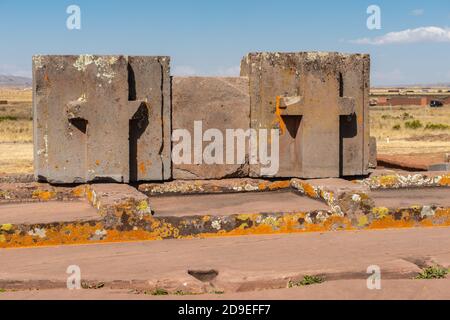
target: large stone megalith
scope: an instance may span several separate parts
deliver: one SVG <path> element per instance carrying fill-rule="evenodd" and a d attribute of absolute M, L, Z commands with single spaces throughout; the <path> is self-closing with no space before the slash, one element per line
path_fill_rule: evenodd
<path fill-rule="evenodd" d="M 76 183 L 94 181 L 108 181 L 125 182 L 143 180 L 162 180 L 171 178 L 170 145 L 170 136 L 171 130 L 169 57 L 141 57 L 81 55 L 79 56 L 33 56 L 34 161 L 36 178 L 54 183 Z"/>
<path fill-rule="evenodd" d="M 369 56 L 362 54 L 351 54 L 308 52 L 298 53 L 250 53 L 241 61 L 241 76 L 249 77 L 251 113 L 251 128 L 258 130 L 262 128 L 279 129 L 280 134 L 279 167 L 276 177 L 289 177 L 318 178 L 360 175 L 367 173 L 369 157 L 369 115 L 368 110 L 369 78 Z M 250 175 L 255 177 L 260 176 L 260 164 L 250 165 Z"/>

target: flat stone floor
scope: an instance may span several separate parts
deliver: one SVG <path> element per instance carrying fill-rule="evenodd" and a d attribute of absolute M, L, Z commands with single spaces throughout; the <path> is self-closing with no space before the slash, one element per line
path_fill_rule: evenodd
<path fill-rule="evenodd" d="M 0 293 L 0 298 L 60 298 L 81 298 L 84 293 L 86 298 L 126 298 L 122 295 L 113 295 L 106 285 L 103 289 L 69 292 L 65 290 L 47 291 L 46 283 L 65 285 L 67 279 L 66 268 L 74 263 L 80 267 L 83 279 L 108 282 L 121 280 L 129 283 L 134 280 L 188 283 L 192 278 L 187 270 L 218 270 L 217 280 L 226 285 L 252 281 L 254 285 L 270 283 L 271 279 L 287 279 L 295 274 L 311 275 L 323 274 L 326 280 L 323 284 L 300 288 L 253 291 L 248 287 L 249 292 L 238 292 L 226 291 L 225 295 L 193 296 L 182 296 L 183 299 L 260 298 L 298 299 L 312 297 L 335 298 L 438 298 L 450 299 L 449 280 L 410 280 L 419 272 L 424 260 L 450 268 L 450 228 L 436 228 L 399 229 L 368 231 L 350 231 L 283 235 L 249 236 L 221 238 L 82 245 L 33 248 L 5 249 L 0 250 L 0 281 L 11 281 L 17 284 L 39 281 L 42 292 L 34 293 L 28 291 Z M 366 286 L 367 268 L 375 264 L 381 268 L 382 290 L 368 290 Z M 157 297 L 128 294 L 128 299 L 151 298 L 178 298 L 173 296 Z"/>
<path fill-rule="evenodd" d="M 79 221 L 88 220 L 99 219 L 99 216 L 96 210 L 86 201 L 69 201 L 65 202 L 55 201 L 51 201 L 47 202 L 20 203 L 6 204 L 0 204 L 0 224 L 10 223 L 15 224 L 28 223 L 26 224 L 40 223 L 63 222 Z"/>
<path fill-rule="evenodd" d="M 369 196 L 373 198 L 376 206 L 379 206 L 391 208 L 396 208 L 407 207 L 415 205 L 427 205 L 450 206 L 450 188 L 411 188 L 409 189 L 385 190 L 378 190 L 369 192 Z"/>
<path fill-rule="evenodd" d="M 326 210 L 329 208 L 323 202 L 299 195 L 289 191 L 277 191 L 275 192 L 243 193 L 225 194 L 201 195 L 154 197 L 151 198 L 151 207 L 155 212 L 155 216 L 176 216 L 199 215 L 222 215 L 258 213 L 295 212 L 301 211 Z"/>
<path fill-rule="evenodd" d="M 356 300 L 405 300 L 450 299 L 450 279 L 419 280 L 411 279 L 402 279 L 400 280 L 382 280 L 381 290 L 367 290 L 366 280 L 345 280 L 331 281 L 316 285 L 281 289 L 260 290 L 256 291 L 227 293 L 221 294 L 179 295 L 157 296 L 145 294 L 137 294 L 125 289 L 76 290 L 60 289 L 18 291 L 0 293 L 0 300 L 108 300 L 222 300 L 337 300 L 347 299 Z"/>

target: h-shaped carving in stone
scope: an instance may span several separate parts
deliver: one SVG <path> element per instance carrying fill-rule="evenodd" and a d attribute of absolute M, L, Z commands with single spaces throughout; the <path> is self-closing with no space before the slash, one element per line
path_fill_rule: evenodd
<path fill-rule="evenodd" d="M 122 101 L 112 105 L 108 111 L 114 117 L 109 117 L 107 122 L 104 114 L 94 107 L 96 106 L 88 101 L 83 97 L 77 100 L 69 102 L 66 106 L 65 111 L 69 122 L 85 134 L 85 142 L 86 144 L 85 155 L 87 171 L 86 181 L 106 178 L 121 182 L 129 182 L 130 178 L 130 143 L 133 143 L 130 138 L 130 130 L 131 120 L 137 120 L 144 123 L 148 116 L 148 111 L 149 105 L 143 101 Z M 100 145 L 110 142 L 110 147 L 107 154 L 99 154 Z M 112 118 L 117 120 L 112 122 Z M 110 135 L 114 135 L 112 140 Z"/>
<path fill-rule="evenodd" d="M 78 56 L 34 56 L 33 61 L 34 93 L 34 113 L 35 175 L 37 179 L 54 183 L 82 183 L 100 180 L 122 182 L 170 179 L 171 175 L 170 156 L 170 133 L 171 127 L 170 116 L 170 83 L 169 58 L 157 56 L 148 57 L 116 55 L 112 56 L 80 55 Z"/>
<path fill-rule="evenodd" d="M 278 114 L 281 118 L 281 134 L 289 134 L 291 138 L 297 141 L 300 148 L 300 150 L 295 146 L 290 149 L 292 160 L 299 156 L 298 162 L 301 167 L 301 171 L 314 175 L 314 171 L 317 170 L 328 172 L 330 177 L 339 175 L 340 167 L 340 116 L 350 116 L 355 113 L 355 102 L 353 98 L 347 97 L 337 97 L 337 107 L 333 106 L 329 106 L 321 104 L 322 100 L 311 96 L 306 99 L 301 96 L 279 96 L 277 99 L 277 106 Z M 317 154 L 322 154 L 321 165 L 318 167 L 317 158 Z"/>

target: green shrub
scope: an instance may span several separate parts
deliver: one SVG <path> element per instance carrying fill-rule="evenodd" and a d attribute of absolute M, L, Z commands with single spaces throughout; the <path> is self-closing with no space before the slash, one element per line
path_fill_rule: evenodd
<path fill-rule="evenodd" d="M 404 112 L 402 116 L 403 121 L 404 120 L 413 119 L 414 117 L 408 113 L 406 112 Z"/>
<path fill-rule="evenodd" d="M 426 130 L 443 130 L 450 129 L 450 125 L 443 124 L 439 123 L 438 124 L 432 123 L 427 123 L 427 125 L 425 127 Z"/>
<path fill-rule="evenodd" d="M 401 125 L 399 124 L 397 124 L 393 126 L 392 129 L 395 130 L 400 130 L 401 129 Z"/>
<path fill-rule="evenodd" d="M 150 293 L 153 295 L 167 295 L 169 294 L 167 290 L 161 288 L 157 288 L 152 292 Z"/>
<path fill-rule="evenodd" d="M 445 268 L 438 266 L 429 266 L 431 267 L 424 268 L 422 272 L 415 278 L 418 279 L 441 279 L 446 278 L 446 277 L 449 272 L 449 270 Z"/>
<path fill-rule="evenodd" d="M 318 284 L 324 282 L 324 278 L 323 278 L 319 276 L 313 276 L 305 275 L 302 280 L 298 281 L 289 281 L 288 286 L 290 288 L 300 286 L 305 286 L 314 284 Z"/>
<path fill-rule="evenodd" d="M 405 124 L 405 128 L 412 129 L 417 129 L 423 127 L 422 122 L 421 124 L 420 120 L 414 120 L 410 121 L 406 121 Z"/>
<path fill-rule="evenodd" d="M 5 121 L 16 121 L 18 118 L 14 116 L 0 116 L 0 122 Z"/>

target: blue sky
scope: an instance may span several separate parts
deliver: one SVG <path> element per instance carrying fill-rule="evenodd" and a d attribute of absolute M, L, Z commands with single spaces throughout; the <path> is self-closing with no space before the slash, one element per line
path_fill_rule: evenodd
<path fill-rule="evenodd" d="M 83 53 L 143 55 L 168 55 L 172 57 L 172 73 L 176 75 L 237 75 L 240 58 L 250 51 L 334 51 L 370 53 L 372 58 L 372 72 L 371 77 L 373 85 L 450 82 L 450 0 L 417 1 L 413 0 L 380 1 L 350 0 L 343 1 L 321 0 L 310 1 L 290 0 L 168 0 L 164 1 L 124 0 L 46 0 L 35 1 L 13 0 L 0 0 L 0 74 L 31 75 L 31 55 L 36 54 L 79 54 Z M 66 8 L 73 3 L 81 8 L 81 30 L 67 30 L 66 25 Z M 366 25 L 367 16 L 366 9 L 371 3 L 381 7 L 381 30 L 369 30 Z"/>

